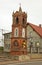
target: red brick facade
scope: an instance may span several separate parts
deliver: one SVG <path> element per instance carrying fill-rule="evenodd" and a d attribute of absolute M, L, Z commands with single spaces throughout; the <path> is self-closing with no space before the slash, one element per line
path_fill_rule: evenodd
<path fill-rule="evenodd" d="M 27 46 L 26 37 L 26 27 L 27 19 L 27 15 L 24 11 L 23 13 L 21 8 L 20 6 L 19 11 L 16 11 L 14 14 L 14 11 L 12 16 L 13 18 L 12 28 L 12 32 L 11 43 L 11 54 L 16 55 L 27 54 L 27 48 L 26 44 Z M 18 36 L 17 37 L 13 36 L 15 35 L 15 28 L 18 28 L 19 32 L 18 30 Z M 25 30 L 25 35 L 24 33 L 25 37 L 22 36 L 22 31 L 23 27 Z M 17 34 L 17 33 L 16 32 L 16 34 Z"/>

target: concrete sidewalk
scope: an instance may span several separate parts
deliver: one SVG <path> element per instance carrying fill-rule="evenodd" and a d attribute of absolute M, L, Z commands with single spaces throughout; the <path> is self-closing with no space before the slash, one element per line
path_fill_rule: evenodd
<path fill-rule="evenodd" d="M 2 64 L 8 64 L 8 63 L 20 63 L 20 62 L 34 62 L 34 61 L 42 61 L 42 54 L 28 54 L 28 55 L 25 55 L 26 56 L 22 55 L 22 60 L 20 59 L 19 60 L 14 60 L 14 59 L 12 59 L 5 56 L 4 55 L 0 55 L 0 60 L 1 60 L 1 58 L 5 58 L 7 61 L 4 61 L 4 59 L 3 59 L 3 61 L 0 61 L 0 65 Z M 21 58 L 21 55 L 20 58 Z M 8 60 L 7 59 L 8 59 Z"/>
<path fill-rule="evenodd" d="M 31 59 L 42 59 L 42 54 L 27 54 L 29 55 Z"/>

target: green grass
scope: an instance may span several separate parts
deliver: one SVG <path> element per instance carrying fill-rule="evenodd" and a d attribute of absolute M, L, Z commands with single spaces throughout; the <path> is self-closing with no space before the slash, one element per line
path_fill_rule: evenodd
<path fill-rule="evenodd" d="M 4 47 L 0 47 L 0 51 L 3 51 Z"/>

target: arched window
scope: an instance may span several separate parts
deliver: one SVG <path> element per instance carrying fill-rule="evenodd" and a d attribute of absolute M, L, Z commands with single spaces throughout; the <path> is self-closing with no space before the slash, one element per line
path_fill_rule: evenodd
<path fill-rule="evenodd" d="M 23 21 L 23 26 L 25 23 L 24 17 L 22 23 Z"/>
<path fill-rule="evenodd" d="M 18 16 L 16 19 L 16 24 L 20 23 L 19 22 Z"/>
<path fill-rule="evenodd" d="M 22 31 L 22 37 L 25 37 L 25 28 L 23 28 Z"/>
<path fill-rule="evenodd" d="M 18 37 L 19 36 L 19 32 L 18 28 L 15 28 L 14 33 L 14 37 Z"/>

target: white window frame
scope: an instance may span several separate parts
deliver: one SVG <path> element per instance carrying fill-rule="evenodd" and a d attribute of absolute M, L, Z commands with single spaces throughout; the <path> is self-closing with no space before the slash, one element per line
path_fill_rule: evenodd
<path fill-rule="evenodd" d="M 23 28 L 22 31 L 22 37 L 25 37 L 25 28 Z"/>
<path fill-rule="evenodd" d="M 18 37 L 19 35 L 19 29 L 16 27 L 14 31 L 14 37 Z"/>

